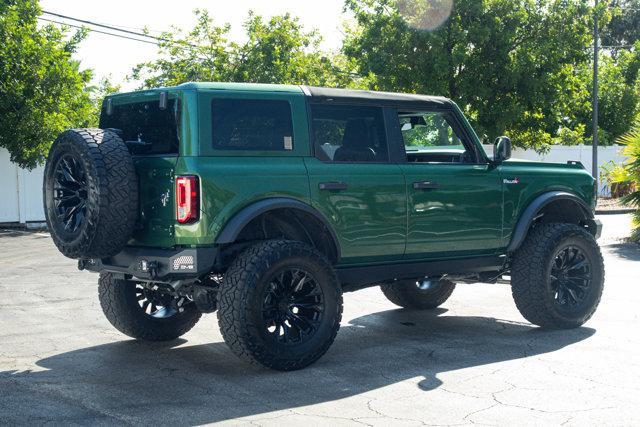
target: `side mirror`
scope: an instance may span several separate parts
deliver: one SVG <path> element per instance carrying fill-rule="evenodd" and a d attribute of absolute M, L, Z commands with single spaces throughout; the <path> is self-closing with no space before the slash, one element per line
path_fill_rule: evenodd
<path fill-rule="evenodd" d="M 510 158 L 511 156 L 511 146 L 510 139 L 505 136 L 501 136 L 496 139 L 494 143 L 493 156 L 493 161 L 496 163 L 500 163 Z"/>

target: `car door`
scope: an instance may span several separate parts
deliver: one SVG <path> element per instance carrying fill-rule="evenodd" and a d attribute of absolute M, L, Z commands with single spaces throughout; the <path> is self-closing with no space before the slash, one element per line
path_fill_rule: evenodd
<path fill-rule="evenodd" d="M 405 176 L 408 199 L 408 210 L 407 241 L 405 258 L 410 259 L 489 254 L 495 252 L 502 242 L 502 184 L 498 171 L 490 165 L 475 138 L 466 128 L 455 110 L 440 107 L 440 109 L 397 109 L 395 120 L 390 126 L 395 126 L 405 152 L 405 160 L 400 166 Z"/>
<path fill-rule="evenodd" d="M 311 135 L 314 145 L 314 157 L 304 159 L 308 171 L 312 204 L 326 216 L 337 235 L 341 248 L 341 265 L 399 259 L 403 258 L 406 236 L 406 198 L 405 181 L 399 166 L 389 158 L 388 140 L 382 108 L 375 106 L 363 106 L 327 102 L 310 105 Z"/>

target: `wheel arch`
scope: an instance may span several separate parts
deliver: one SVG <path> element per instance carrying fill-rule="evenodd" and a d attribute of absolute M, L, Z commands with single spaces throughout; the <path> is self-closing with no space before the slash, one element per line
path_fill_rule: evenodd
<path fill-rule="evenodd" d="M 243 208 L 232 216 L 225 224 L 215 241 L 217 245 L 234 244 L 246 234 L 248 229 L 255 221 L 265 217 L 270 214 L 285 215 L 293 213 L 292 227 L 301 227 L 307 229 L 303 232 L 311 244 L 327 255 L 331 262 L 336 263 L 340 258 L 341 253 L 338 238 L 326 217 L 316 209 L 308 204 L 296 199 L 285 197 L 273 197 L 254 202 Z M 313 240 L 313 233 L 321 232 L 326 238 L 326 242 L 318 242 Z M 305 225 L 303 220 L 308 220 Z"/>
<path fill-rule="evenodd" d="M 584 200 L 576 195 L 566 191 L 550 191 L 542 194 L 533 199 L 525 209 L 520 216 L 513 231 L 510 242 L 507 248 L 507 252 L 511 253 L 517 250 L 522 244 L 533 225 L 539 222 L 566 222 L 584 226 L 595 238 L 599 237 L 600 228 L 595 220 L 593 211 Z"/>

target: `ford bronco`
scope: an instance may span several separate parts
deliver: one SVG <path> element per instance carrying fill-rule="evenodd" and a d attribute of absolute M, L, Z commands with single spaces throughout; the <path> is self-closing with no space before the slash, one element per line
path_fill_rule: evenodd
<path fill-rule="evenodd" d="M 301 369 L 320 358 L 334 341 L 342 318 L 342 293 L 377 285 L 391 302 L 407 309 L 430 310 L 444 303 L 459 283 L 492 283 L 510 281 L 515 305 L 527 320 L 544 328 L 575 328 L 589 320 L 601 299 L 604 277 L 603 261 L 597 242 L 602 226 L 593 216 L 596 197 L 594 181 L 579 162 L 552 164 L 510 160 L 510 140 L 500 136 L 490 157 L 455 102 L 442 97 L 296 86 L 217 83 L 188 83 L 177 86 L 108 96 L 103 103 L 99 128 L 67 130 L 58 137 L 48 154 L 43 191 L 46 216 L 52 238 L 62 255 L 79 260 L 77 267 L 99 273 L 99 299 L 106 318 L 122 333 L 140 340 L 172 340 L 188 332 L 203 314 L 217 311 L 222 336 L 234 353 L 245 360 L 278 370 Z"/>

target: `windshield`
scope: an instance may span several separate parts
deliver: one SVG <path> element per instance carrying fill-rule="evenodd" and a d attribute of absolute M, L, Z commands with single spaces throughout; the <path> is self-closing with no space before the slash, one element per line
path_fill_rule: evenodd
<path fill-rule="evenodd" d="M 158 99 L 147 101 L 113 105 L 111 114 L 107 114 L 105 105 L 102 110 L 100 121 L 100 129 L 113 128 L 127 144 L 131 153 L 141 155 L 166 154 L 177 155 L 179 148 L 179 102 L 176 98 L 167 100 L 166 108 L 161 109 Z"/>

